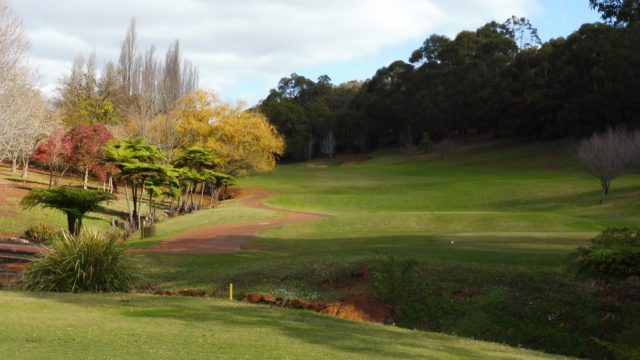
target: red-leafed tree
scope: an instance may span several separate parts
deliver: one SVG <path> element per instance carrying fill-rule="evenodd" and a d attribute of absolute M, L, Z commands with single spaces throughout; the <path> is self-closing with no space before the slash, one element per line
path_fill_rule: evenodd
<path fill-rule="evenodd" d="M 85 125 L 79 124 L 70 129 L 66 136 L 71 144 L 71 152 L 65 160 L 72 166 L 84 172 L 83 182 L 83 186 L 86 190 L 88 183 L 89 171 L 102 162 L 102 155 L 104 146 L 114 137 L 104 124 Z"/>
<path fill-rule="evenodd" d="M 49 189 L 53 186 L 57 186 L 60 177 L 63 176 L 70 166 L 65 160 L 71 156 L 72 149 L 70 140 L 67 137 L 63 129 L 60 128 L 55 131 L 49 136 L 45 142 L 38 146 L 33 150 L 32 160 L 38 162 L 42 163 L 48 168 L 50 173 L 49 182 Z"/>

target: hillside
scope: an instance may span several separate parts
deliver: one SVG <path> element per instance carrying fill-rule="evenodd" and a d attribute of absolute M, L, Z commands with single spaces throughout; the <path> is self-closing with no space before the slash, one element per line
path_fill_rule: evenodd
<path fill-rule="evenodd" d="M 374 293 L 376 288 L 373 280 L 361 281 L 363 264 L 372 274 L 382 270 L 391 255 L 396 262 L 413 261 L 421 282 L 415 286 L 428 292 L 419 294 L 416 311 L 398 320 L 401 326 L 436 331 L 538 349 L 551 353 L 597 358 L 611 352 L 591 340 L 595 337 L 620 349 L 634 349 L 633 334 L 640 328 L 632 314 L 638 304 L 622 307 L 624 292 L 586 284 L 567 271 L 567 256 L 607 226 L 635 226 L 639 219 L 640 175 L 627 175 L 615 180 L 604 204 L 598 205 L 599 184 L 577 165 L 569 142 L 547 142 L 524 144 L 508 141 L 493 141 L 460 145 L 442 159 L 439 154 L 407 155 L 400 151 L 379 152 L 364 156 L 349 156 L 281 166 L 273 173 L 248 175 L 240 180 L 241 187 L 265 189 L 275 195 L 264 202 L 271 207 L 327 214 L 331 217 L 271 229 L 258 234 L 240 253 L 224 255 L 197 255 L 138 253 L 130 255 L 146 277 L 145 285 L 160 289 L 200 288 L 213 290 L 216 295 L 225 297 L 227 283 L 234 282 L 237 294 L 260 291 L 279 296 L 292 296 L 314 301 L 334 301 L 349 293 Z M 380 358 L 420 357 L 447 358 L 429 351 L 444 349 L 453 358 L 496 358 L 480 351 L 479 343 L 471 343 L 474 351 L 452 345 L 462 340 L 394 328 L 347 322 L 311 313 L 250 305 L 231 305 L 220 300 L 130 296 L 49 295 L 37 296 L 3 292 L 2 297 L 18 297 L 30 305 L 44 300 L 52 313 L 74 306 L 74 311 L 100 312 L 103 316 L 122 306 L 143 307 L 144 321 L 133 323 L 122 317 L 112 325 L 130 332 L 153 338 L 145 329 L 159 316 L 202 330 L 211 326 L 230 330 L 238 316 L 204 316 L 201 312 L 235 310 L 268 328 L 240 331 L 244 334 L 224 344 L 226 359 L 259 354 L 259 348 L 239 348 L 240 338 L 264 335 L 274 343 L 283 334 L 298 339 L 297 331 L 320 318 L 327 331 L 304 335 L 304 342 L 293 341 L 292 351 L 315 352 L 318 346 L 335 359 L 376 355 Z M 272 211 L 245 208 L 232 201 L 219 208 L 174 218 L 158 225 L 158 236 L 140 241 L 134 234 L 128 247 L 147 247 L 188 229 L 209 225 L 271 218 L 282 215 Z M 338 349 L 329 344 L 342 338 L 329 331 L 346 323 L 354 334 L 372 333 L 371 343 L 382 341 L 379 349 L 400 348 L 392 334 L 411 337 L 417 346 L 392 352 L 364 350 L 366 342 L 346 340 Z M 25 306 L 13 321 L 20 324 L 33 309 Z M 527 358 L 520 354 L 500 349 L 501 357 Z M 281 358 L 282 346 L 272 345 L 273 358 Z M 447 345 L 432 345 L 432 337 L 447 339 Z M 114 336 L 98 337 L 103 343 L 112 343 Z M 155 338 L 169 335 L 161 331 Z M 176 354 L 166 349 L 168 358 Z M 436 312 L 423 312 L 423 306 Z"/>
<path fill-rule="evenodd" d="M 50 359 L 73 358 L 110 359 L 238 359 L 256 358 L 263 359 L 397 359 L 401 358 L 442 359 L 555 359 L 559 357 L 488 343 L 435 334 L 344 320 L 302 311 L 290 311 L 231 302 L 215 299 L 182 298 L 117 294 L 111 295 L 29 294 L 0 292 L 0 306 L 3 311 L 1 352 L 15 359 Z"/>

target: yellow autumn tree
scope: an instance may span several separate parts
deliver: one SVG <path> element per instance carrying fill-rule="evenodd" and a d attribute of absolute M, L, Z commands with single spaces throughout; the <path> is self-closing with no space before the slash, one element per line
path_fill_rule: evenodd
<path fill-rule="evenodd" d="M 221 158 L 221 171 L 234 175 L 242 173 L 247 170 L 268 171 L 275 168 L 277 159 L 284 151 L 284 140 L 274 127 L 261 112 L 253 110 L 243 110 L 243 103 L 234 104 L 221 101 L 215 94 L 201 90 L 184 95 L 178 104 L 176 111 L 179 120 L 178 125 L 178 131 L 188 139 L 189 144 L 215 150 Z"/>

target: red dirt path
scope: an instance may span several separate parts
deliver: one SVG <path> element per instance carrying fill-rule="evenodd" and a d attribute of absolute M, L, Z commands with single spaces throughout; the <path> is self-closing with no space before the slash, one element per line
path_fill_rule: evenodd
<path fill-rule="evenodd" d="M 272 208 L 261 204 L 262 200 L 271 197 L 271 194 L 263 190 L 253 189 L 245 189 L 243 195 L 252 197 L 239 199 L 239 204 L 248 207 L 276 211 L 288 215 L 283 218 L 209 226 L 186 231 L 146 249 L 133 249 L 129 252 L 146 252 L 192 254 L 227 254 L 239 252 L 248 241 L 258 233 L 264 230 L 288 224 L 328 217 L 329 215 L 302 212 Z"/>

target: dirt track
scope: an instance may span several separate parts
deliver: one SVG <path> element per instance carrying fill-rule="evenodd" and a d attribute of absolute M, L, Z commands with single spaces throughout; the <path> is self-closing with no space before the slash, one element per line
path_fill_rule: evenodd
<path fill-rule="evenodd" d="M 228 254 L 240 251 L 245 243 L 258 233 L 264 230 L 288 224 L 328 217 L 329 215 L 309 213 L 271 208 L 261 204 L 261 201 L 272 196 L 267 191 L 254 189 L 244 189 L 244 197 L 238 201 L 241 206 L 276 211 L 286 214 L 284 218 L 209 226 L 186 231 L 172 238 L 161 242 L 150 248 L 129 250 L 132 252 L 147 252 L 193 254 Z"/>

